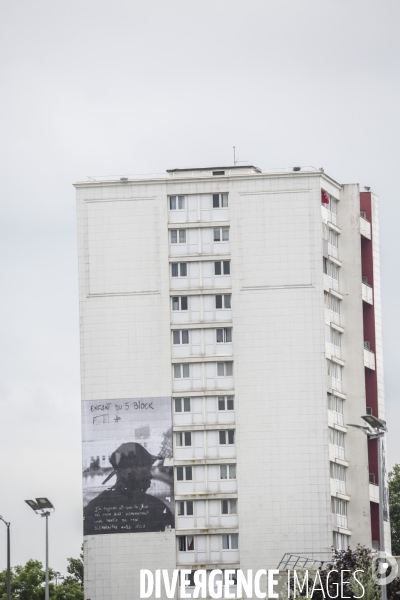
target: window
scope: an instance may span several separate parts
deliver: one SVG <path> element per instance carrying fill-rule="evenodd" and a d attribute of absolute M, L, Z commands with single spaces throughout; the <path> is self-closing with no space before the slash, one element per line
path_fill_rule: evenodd
<path fill-rule="evenodd" d="M 172 229 L 174 230 L 170 230 L 170 236 L 171 244 L 182 243 L 186 243 L 186 230 L 184 229 Z"/>
<path fill-rule="evenodd" d="M 228 195 L 227 193 L 223 193 L 221 194 L 213 194 L 213 208 L 224 208 L 228 207 Z"/>
<path fill-rule="evenodd" d="M 333 362 L 328 360 L 328 375 L 332 377 L 332 379 L 336 380 L 340 382 L 342 381 L 342 369 L 341 365 L 339 365 Z"/>
<path fill-rule="evenodd" d="M 191 365 L 183 363 L 185 364 L 175 364 L 173 365 L 174 373 L 174 379 L 187 378 L 191 377 L 190 376 L 190 366 Z"/>
<path fill-rule="evenodd" d="M 218 362 L 217 365 L 217 373 L 218 377 L 224 377 L 233 376 L 233 362 Z"/>
<path fill-rule="evenodd" d="M 229 275 L 230 273 L 230 261 L 217 261 L 215 262 L 214 263 L 214 271 L 215 275 Z"/>
<path fill-rule="evenodd" d="M 236 464 L 228 464 L 226 465 L 220 465 L 220 478 L 221 480 L 232 479 L 236 479 Z"/>
<path fill-rule="evenodd" d="M 237 500 L 235 499 L 232 499 L 228 500 L 221 500 L 221 514 L 237 514 Z"/>
<path fill-rule="evenodd" d="M 191 403 L 190 398 L 175 398 L 175 411 L 176 413 L 185 412 L 190 412 L 191 410 Z"/>
<path fill-rule="evenodd" d="M 180 552 L 193 551 L 194 549 L 194 537 L 192 536 L 178 536 L 178 547 Z"/>
<path fill-rule="evenodd" d="M 185 196 L 170 196 L 170 210 L 184 210 L 185 208 Z"/>
<path fill-rule="evenodd" d="M 336 481 L 336 491 L 345 494 L 346 492 L 346 468 L 343 466 L 336 463 L 330 462 L 330 477 Z"/>
<path fill-rule="evenodd" d="M 192 481 L 192 468 L 191 466 L 187 466 L 183 467 L 184 466 L 178 466 L 177 468 L 176 466 L 177 481 Z"/>
<path fill-rule="evenodd" d="M 233 430 L 229 430 L 225 431 L 219 431 L 219 444 L 222 445 L 233 445 L 235 442 L 235 431 Z"/>
<path fill-rule="evenodd" d="M 326 341 L 330 342 L 330 343 L 339 348 L 341 348 L 341 333 L 333 329 L 328 325 L 326 323 L 325 327 L 326 335 Z"/>
<path fill-rule="evenodd" d="M 171 266 L 171 276 L 174 277 L 186 277 L 187 275 L 187 263 L 172 263 Z"/>
<path fill-rule="evenodd" d="M 223 328 L 219 329 L 219 327 L 216 331 L 216 339 L 217 343 L 231 343 L 232 341 L 232 328 Z"/>
<path fill-rule="evenodd" d="M 343 459 L 345 458 L 345 434 L 342 432 L 335 429 L 330 428 L 330 442 L 334 447 L 335 457 Z"/>
<path fill-rule="evenodd" d="M 229 227 L 217 227 L 219 228 L 214 228 L 214 242 L 229 241 Z"/>
<path fill-rule="evenodd" d="M 323 261 L 323 265 L 324 273 L 326 274 L 332 279 L 336 281 L 339 281 L 339 267 L 335 264 L 328 260 L 324 257 Z"/>
<path fill-rule="evenodd" d="M 223 309 L 221 308 L 230 309 L 231 307 L 231 297 L 230 293 L 225 295 L 217 295 L 215 296 L 216 300 L 216 309 Z"/>
<path fill-rule="evenodd" d="M 176 435 L 176 446 L 179 447 L 185 446 L 187 447 L 192 445 L 191 436 L 191 432 L 177 432 Z"/>
<path fill-rule="evenodd" d="M 343 410 L 344 402 L 342 399 L 330 394 L 328 394 L 328 408 L 334 412 L 343 415 Z"/>
<path fill-rule="evenodd" d="M 349 546 L 349 536 L 334 531 L 333 536 L 333 543 L 334 547 L 338 550 L 347 550 Z"/>
<path fill-rule="evenodd" d="M 188 330 L 174 330 L 173 333 L 173 344 L 175 345 L 184 344 L 188 344 L 189 342 L 189 334 Z"/>
<path fill-rule="evenodd" d="M 192 516 L 193 514 L 193 501 L 179 501 L 181 502 L 177 502 L 177 508 L 178 516 Z"/>
<path fill-rule="evenodd" d="M 337 249 L 338 249 L 338 245 L 339 235 L 334 231 L 330 229 L 328 231 L 328 244 Z"/>
<path fill-rule="evenodd" d="M 218 410 L 221 411 L 230 410 L 234 410 L 234 397 L 232 396 L 221 396 L 223 397 L 218 397 Z"/>
<path fill-rule="evenodd" d="M 181 310 L 182 311 L 188 310 L 188 300 L 187 296 L 183 296 L 181 297 L 172 297 L 172 310 L 175 311 Z"/>
<path fill-rule="evenodd" d="M 238 549 L 238 534 L 231 534 L 227 535 L 222 535 L 222 549 L 230 549 L 235 550 L 233 549 Z"/>
<path fill-rule="evenodd" d="M 347 502 L 339 498 L 333 497 L 331 499 L 332 509 L 332 513 L 343 516 L 347 517 Z"/>

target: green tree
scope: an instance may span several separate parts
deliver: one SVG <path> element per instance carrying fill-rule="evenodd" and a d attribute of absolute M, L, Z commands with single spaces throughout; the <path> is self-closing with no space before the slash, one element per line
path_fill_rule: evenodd
<path fill-rule="evenodd" d="M 389 496 L 390 516 L 392 543 L 392 554 L 396 556 L 400 555 L 400 464 L 396 464 L 393 469 L 389 474 Z"/>
<path fill-rule="evenodd" d="M 24 566 L 18 565 L 12 568 L 11 577 L 11 594 L 12 600 L 45 600 L 45 573 L 42 563 L 39 561 L 31 559 Z M 84 600 L 83 585 L 83 554 L 77 559 L 69 558 L 67 570 L 69 574 L 62 583 L 55 587 L 53 582 L 54 578 L 54 571 L 49 568 L 50 590 L 50 596 L 51 600 Z M 7 571 L 4 570 L 0 572 L 0 600 L 6 600 L 7 594 Z"/>

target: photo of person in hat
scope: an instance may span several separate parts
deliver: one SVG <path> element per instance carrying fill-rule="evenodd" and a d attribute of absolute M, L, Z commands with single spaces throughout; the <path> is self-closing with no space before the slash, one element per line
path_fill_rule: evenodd
<path fill-rule="evenodd" d="M 174 517 L 167 505 L 161 500 L 147 493 L 153 479 L 152 468 L 155 462 L 162 457 L 150 454 L 141 444 L 134 442 L 128 442 L 121 445 L 112 453 L 109 459 L 113 470 L 101 484 L 105 485 L 116 474 L 116 480 L 112 485 L 90 501 L 84 509 L 84 535 L 116 533 L 165 531 L 167 527 L 174 527 Z"/>

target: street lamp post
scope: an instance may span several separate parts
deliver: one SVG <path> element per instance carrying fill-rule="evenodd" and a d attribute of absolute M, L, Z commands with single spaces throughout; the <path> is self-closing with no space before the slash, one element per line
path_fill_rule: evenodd
<path fill-rule="evenodd" d="M 7 528 L 7 600 L 11 600 L 11 569 L 10 546 L 10 522 L 8 522 L 1 516 L 0 515 L 0 520 L 3 521 Z"/>
<path fill-rule="evenodd" d="M 48 529 L 48 519 L 51 514 L 55 509 L 51 502 L 46 498 L 36 498 L 36 501 L 32 500 L 26 500 L 25 502 L 31 507 L 34 512 L 42 517 L 46 517 L 46 550 L 45 583 L 45 600 L 49 600 L 49 552 Z"/>
<path fill-rule="evenodd" d="M 386 422 L 372 415 L 366 415 L 361 418 L 367 422 L 369 426 L 365 426 L 350 424 L 348 425 L 362 430 L 369 439 L 377 439 L 378 447 L 378 463 L 379 475 L 378 479 L 379 487 L 379 516 L 380 550 L 383 554 L 385 551 L 384 524 L 384 497 L 385 473 L 382 459 L 383 455 L 383 451 L 384 437 L 387 430 Z M 382 589 L 382 600 L 387 600 L 387 592 L 386 585 L 384 582 L 381 587 Z M 385 559 L 381 558 L 381 563 L 385 563 Z"/>

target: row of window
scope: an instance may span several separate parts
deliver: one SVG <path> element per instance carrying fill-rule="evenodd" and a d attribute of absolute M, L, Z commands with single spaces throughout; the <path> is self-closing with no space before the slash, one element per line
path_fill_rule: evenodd
<path fill-rule="evenodd" d="M 180 296 L 178 297 L 172 297 L 171 301 L 172 303 L 172 311 L 188 311 L 188 296 Z M 215 309 L 231 309 L 231 294 L 224 294 L 222 295 L 215 295 Z"/>
<path fill-rule="evenodd" d="M 175 442 L 177 447 L 192 447 L 192 432 L 184 432 L 177 432 L 175 435 Z M 233 445 L 235 442 L 235 430 L 224 430 L 219 432 L 219 445 Z"/>
<path fill-rule="evenodd" d="M 195 551 L 195 540 L 194 536 L 187 535 L 185 536 L 177 536 L 178 542 L 178 550 L 181 552 Z M 221 544 L 223 550 L 238 550 L 238 534 L 227 534 L 221 536 Z"/>
<path fill-rule="evenodd" d="M 216 343 L 232 343 L 232 328 L 216 328 Z M 189 344 L 189 330 L 173 330 L 173 344 L 176 345 Z"/>
<path fill-rule="evenodd" d="M 176 469 L 176 477 L 177 481 L 193 481 L 193 470 L 192 466 L 177 466 Z M 236 479 L 236 464 L 220 464 L 220 480 Z"/>
<path fill-rule="evenodd" d="M 187 262 L 183 262 L 179 263 L 171 263 L 171 277 L 174 278 L 183 277 L 187 277 L 188 273 Z M 214 261 L 214 275 L 230 275 L 230 261 Z"/>
<path fill-rule="evenodd" d="M 191 411 L 191 400 L 188 396 L 184 398 L 174 398 L 174 405 L 175 413 L 183 413 L 181 412 L 190 413 Z M 234 396 L 218 396 L 218 411 L 234 411 Z"/>
<path fill-rule="evenodd" d="M 190 378 L 190 364 L 186 363 L 173 364 L 173 373 L 174 379 Z M 217 377 L 229 377 L 233 376 L 233 364 L 232 360 L 227 362 L 217 362 Z"/>
<path fill-rule="evenodd" d="M 186 210 L 186 196 L 183 195 L 169 196 L 169 202 L 170 210 Z M 213 194 L 213 208 L 228 208 L 228 193 L 222 193 L 220 194 Z"/>
<path fill-rule="evenodd" d="M 194 503 L 191 499 L 186 501 L 177 501 L 177 512 L 178 516 L 194 516 Z M 237 499 L 222 499 L 220 505 L 221 516 L 222 515 L 237 514 Z"/>
<path fill-rule="evenodd" d="M 170 229 L 170 240 L 171 244 L 186 244 L 187 240 L 187 229 Z M 230 227 L 213 227 L 213 242 L 224 242 L 229 241 L 230 231 Z"/>

